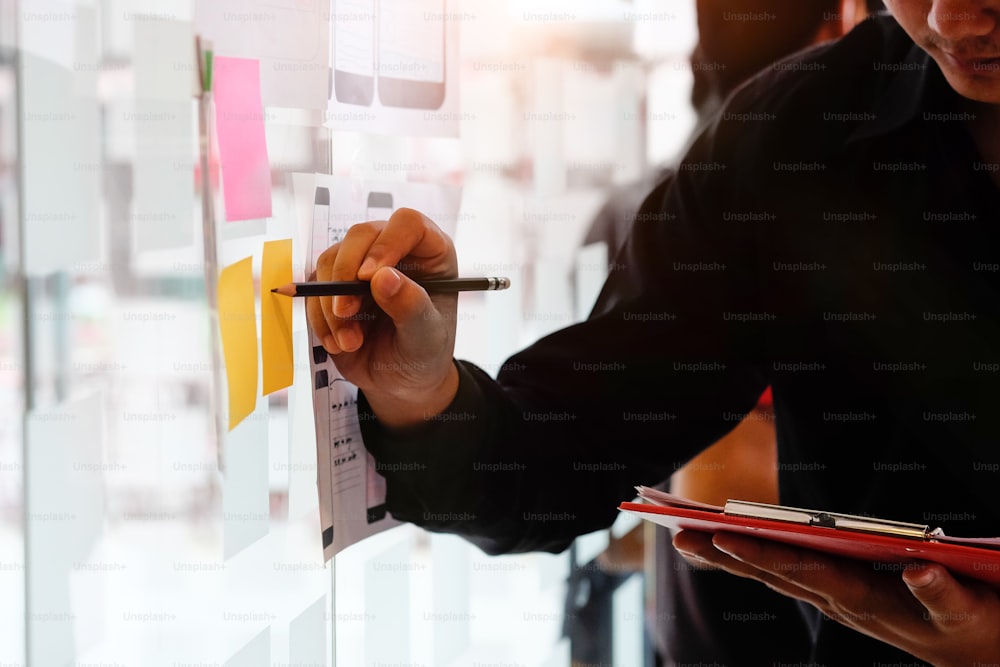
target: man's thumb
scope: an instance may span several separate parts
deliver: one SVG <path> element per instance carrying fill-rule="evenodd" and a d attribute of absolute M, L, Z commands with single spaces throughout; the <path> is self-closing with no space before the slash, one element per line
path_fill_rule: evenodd
<path fill-rule="evenodd" d="M 974 602 L 971 595 L 943 567 L 936 565 L 922 565 L 903 572 L 903 580 L 914 596 L 925 608 L 925 618 L 940 626 L 954 625 L 963 618 L 962 613 Z"/>
<path fill-rule="evenodd" d="M 418 330 L 421 323 L 425 324 L 431 319 L 429 315 L 433 308 L 432 302 L 424 290 L 412 280 L 391 267 L 383 267 L 374 273 L 371 279 L 371 294 L 376 303 L 392 320 L 398 330 Z"/>

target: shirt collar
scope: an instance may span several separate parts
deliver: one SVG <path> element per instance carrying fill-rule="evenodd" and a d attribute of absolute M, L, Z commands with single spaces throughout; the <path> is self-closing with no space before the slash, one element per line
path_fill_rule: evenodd
<path fill-rule="evenodd" d="M 914 43 L 903 60 L 895 62 L 873 62 L 871 66 L 883 69 L 889 79 L 880 98 L 876 102 L 873 112 L 874 116 L 858 126 L 848 139 L 849 143 L 873 138 L 893 132 L 915 118 L 927 102 L 927 96 L 940 89 L 937 84 L 942 83 L 948 85 L 936 62 L 919 46 Z"/>

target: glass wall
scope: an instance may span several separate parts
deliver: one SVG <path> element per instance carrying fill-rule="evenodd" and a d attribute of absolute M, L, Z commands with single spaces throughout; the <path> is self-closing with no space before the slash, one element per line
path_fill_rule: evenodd
<path fill-rule="evenodd" d="M 585 317 L 608 264 L 607 249 L 583 247 L 584 234 L 611 187 L 638 179 L 679 150 L 692 124 L 685 57 L 694 42 L 693 2 L 611 1 L 581 3 L 450 0 L 440 10 L 458 40 L 456 138 L 340 126 L 326 102 L 330 94 L 294 83 L 308 68 L 262 64 L 322 50 L 323 78 L 332 89 L 337 21 L 374 3 L 309 0 L 253 0 L 237 6 L 201 0 L 22 0 L 0 4 L 0 405 L 0 665 L 408 665 L 570 665 L 566 582 L 607 544 L 607 533 L 581 538 L 572 554 L 488 557 L 458 539 L 405 526 L 374 536 L 324 563 L 307 335 L 302 310 L 293 311 L 294 383 L 257 399 L 250 415 L 230 431 L 222 418 L 226 393 L 213 296 L 221 269 L 249 256 L 259 283 L 263 242 L 292 239 L 294 276 L 304 278 L 309 230 L 303 227 L 301 176 L 321 174 L 359 183 L 396 182 L 461 188 L 454 233 L 463 273 L 508 275 L 515 286 L 508 295 L 463 295 L 456 353 L 495 374 L 506 356 L 543 334 Z M 215 154 L 200 142 L 195 34 L 215 42 L 216 55 L 258 59 L 270 187 L 270 214 L 229 222 Z M 615 598 L 615 665 L 640 665 L 643 588 L 632 578 Z"/>

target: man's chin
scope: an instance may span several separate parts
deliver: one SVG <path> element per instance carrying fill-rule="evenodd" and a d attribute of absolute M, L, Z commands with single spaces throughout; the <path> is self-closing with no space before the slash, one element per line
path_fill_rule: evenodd
<path fill-rule="evenodd" d="M 985 71 L 981 73 L 973 73 L 962 71 L 957 71 L 952 68 L 942 68 L 945 78 L 954 90 L 960 95 L 972 101 L 980 103 L 1000 106 L 1000 71 Z"/>

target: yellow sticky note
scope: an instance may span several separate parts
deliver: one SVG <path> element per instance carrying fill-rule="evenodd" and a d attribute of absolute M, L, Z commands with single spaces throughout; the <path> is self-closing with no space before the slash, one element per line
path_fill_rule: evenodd
<path fill-rule="evenodd" d="M 290 297 L 272 293 L 270 289 L 292 283 L 292 239 L 265 242 L 263 248 L 261 274 L 261 333 L 263 376 L 263 394 L 267 395 L 279 389 L 290 386 L 293 382 L 292 301 Z"/>
<path fill-rule="evenodd" d="M 229 431 L 255 410 L 257 391 L 257 337 L 252 262 L 252 258 L 248 257 L 223 269 L 218 279 L 218 310 L 228 388 Z"/>

